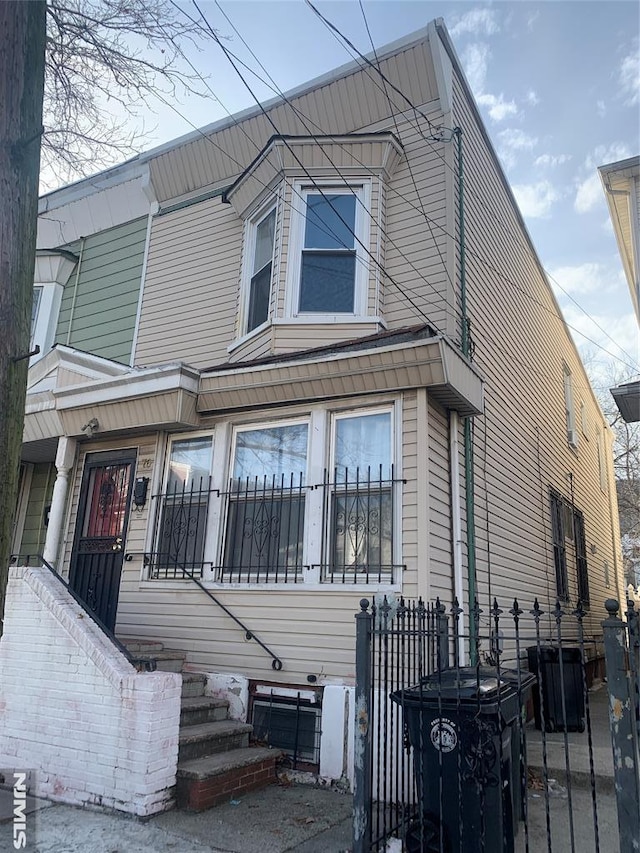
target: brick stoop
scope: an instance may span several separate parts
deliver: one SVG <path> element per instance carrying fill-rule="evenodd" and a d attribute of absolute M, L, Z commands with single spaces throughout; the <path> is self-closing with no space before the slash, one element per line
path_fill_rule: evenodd
<path fill-rule="evenodd" d="M 183 678 L 176 791 L 176 803 L 178 807 L 192 811 L 201 811 L 276 781 L 276 761 L 282 755 L 279 750 L 249 745 L 251 725 L 228 719 L 228 701 L 204 696 L 206 674 L 182 671 Z M 138 657 L 144 656 L 156 660 L 158 670 L 181 671 L 186 655 L 178 650 L 165 649 L 162 642 L 132 638 L 121 638 L 128 649 Z"/>

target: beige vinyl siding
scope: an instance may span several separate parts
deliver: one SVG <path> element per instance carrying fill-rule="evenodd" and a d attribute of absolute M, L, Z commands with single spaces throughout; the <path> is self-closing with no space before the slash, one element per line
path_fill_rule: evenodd
<path fill-rule="evenodd" d="M 429 539 L 429 587 L 430 601 L 439 596 L 444 601 L 452 601 L 453 591 L 453 570 L 450 477 L 449 430 L 447 413 L 437 402 L 430 399 L 428 414 L 429 429 L 428 434 L 428 477 L 429 489 L 428 493 L 429 509 L 428 523 Z"/>
<path fill-rule="evenodd" d="M 46 508 L 50 505 L 55 477 L 55 470 L 53 464 L 34 464 L 33 469 L 22 538 L 19 550 L 20 556 L 42 554 L 46 536 L 46 529 L 45 518 Z"/>
<path fill-rule="evenodd" d="M 607 559 L 611 567 L 615 561 L 609 498 L 599 489 L 595 441 L 580 436 L 576 452 L 567 443 L 563 381 L 563 364 L 571 370 L 578 423 L 580 400 L 584 400 L 588 424 L 605 426 L 567 329 L 559 317 L 557 307 L 479 127 L 456 78 L 454 85 L 455 122 L 462 127 L 465 161 L 468 306 L 476 348 L 475 361 L 485 377 L 485 414 L 475 425 L 475 480 L 478 589 L 482 607 L 490 606 L 492 596 L 507 604 L 517 595 L 526 608 L 537 595 L 547 610 L 556 601 L 548 490 L 551 485 L 567 498 L 572 497 L 568 475 L 573 474 L 574 505 L 584 512 L 593 620 L 591 627 L 598 632 L 605 592 L 600 568 L 595 570 L 590 544 L 594 544 L 600 561 Z M 568 548 L 567 561 L 571 597 L 575 605 L 575 555 Z"/>
<path fill-rule="evenodd" d="M 243 120 L 240 127 L 227 127 L 210 134 L 214 144 L 205 136 L 200 136 L 153 159 L 150 164 L 152 182 L 159 201 L 174 198 L 241 173 L 276 131 L 282 134 L 306 135 L 312 133 L 339 134 L 357 131 L 375 124 L 389 115 L 389 102 L 385 90 L 368 70 L 357 69 L 338 79 L 320 85 L 316 88 L 289 99 L 296 111 L 285 103 L 269 108 L 272 125 L 262 113 Z M 389 80 L 409 97 L 412 103 L 424 105 L 437 98 L 437 87 L 430 50 L 425 42 L 405 48 L 398 54 L 381 60 L 380 67 Z M 390 90 L 389 95 L 397 110 L 406 110 L 406 102 Z"/>
<path fill-rule="evenodd" d="M 243 225 L 231 207 L 214 198 L 156 218 L 153 222 L 135 358 L 138 365 L 150 365 L 178 359 L 196 367 L 204 367 L 228 361 L 227 346 L 234 340 L 237 312 Z"/>
<path fill-rule="evenodd" d="M 117 632 L 123 636 L 145 636 L 161 639 L 168 645 L 188 651 L 188 665 L 214 671 L 241 672 L 253 678 L 268 678 L 284 683 L 304 683 L 308 674 L 315 674 L 322 684 L 326 679 L 353 680 L 355 626 L 354 617 L 362 597 L 372 599 L 376 592 L 376 585 L 347 590 L 340 583 L 307 590 L 303 584 L 274 588 L 234 588 L 216 587 L 214 594 L 283 660 L 284 668 L 280 674 L 271 670 L 270 658 L 255 643 L 246 641 L 242 630 L 190 582 L 143 581 L 143 555 L 149 527 L 153 523 L 154 501 L 150 500 L 141 512 L 131 511 L 125 549 L 134 559 L 124 562 L 118 612 Z M 416 457 L 419 433 L 415 392 L 408 392 L 400 401 L 402 427 L 401 452 L 401 472 L 407 483 L 403 488 L 402 559 L 407 565 L 404 579 L 406 590 L 415 591 L 417 574 L 416 547 L 419 512 L 416 499 L 419 472 Z M 158 483 L 161 478 L 162 458 L 155 458 L 156 437 L 147 437 L 138 441 L 138 471 Z M 298 406 L 263 414 L 261 420 L 295 417 L 308 412 L 308 407 Z M 83 468 L 79 465 L 72 482 L 72 518 L 77 510 Z M 369 398 L 334 402 L 332 409 L 388 402 L 388 396 L 375 401 Z M 87 444 L 87 451 L 117 449 L 125 444 L 121 442 Z M 73 524 L 67 532 L 67 566 L 73 537 Z M 220 420 L 212 417 L 207 424 L 213 426 Z"/>
<path fill-rule="evenodd" d="M 87 237 L 83 244 L 79 241 L 67 247 L 80 257 L 79 268 L 71 276 L 64 290 L 55 341 L 129 365 L 139 299 L 147 224 L 147 218 L 142 218 Z"/>
<path fill-rule="evenodd" d="M 447 258 L 447 224 L 448 206 L 452 202 L 446 198 L 446 180 L 443 144 L 425 140 L 424 135 L 429 129 L 419 131 L 413 122 L 401 121 L 398 126 L 406 157 L 401 160 L 387 188 L 385 213 L 386 229 L 385 254 L 385 268 L 391 280 L 385 278 L 384 317 L 391 329 L 425 321 L 425 316 L 439 330 L 446 331 L 451 323 L 452 306 Z"/>

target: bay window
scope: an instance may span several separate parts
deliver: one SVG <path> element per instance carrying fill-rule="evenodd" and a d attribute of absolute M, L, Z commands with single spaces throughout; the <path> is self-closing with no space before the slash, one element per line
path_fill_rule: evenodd
<path fill-rule="evenodd" d="M 164 492 L 159 495 L 156 552 L 152 555 L 150 574 L 157 577 L 183 577 L 185 571 L 202 578 L 209 498 L 211 493 L 210 477 L 213 448 L 213 436 L 204 436 L 172 440 L 169 450 Z"/>
<path fill-rule="evenodd" d="M 276 209 L 272 208 L 267 214 L 250 224 L 253 230 L 251 274 L 248 291 L 246 333 L 251 331 L 267 321 L 269 312 L 275 235 Z"/>
<path fill-rule="evenodd" d="M 394 568 L 393 525 L 394 470 L 392 463 L 392 432 L 391 411 L 360 415 L 336 417 L 334 422 L 333 463 L 328 495 L 330 524 L 329 528 L 328 559 L 325 571 L 325 579 L 355 582 L 392 581 Z"/>
<path fill-rule="evenodd" d="M 292 241 L 289 254 L 290 312 L 293 316 L 306 316 L 318 319 L 339 316 L 357 316 L 366 314 L 368 274 L 369 270 L 366 248 L 369 237 L 368 220 L 369 184 L 336 187 L 317 184 L 311 187 L 300 184 L 295 188 L 292 203 Z"/>
<path fill-rule="evenodd" d="M 301 577 L 303 561 L 303 544 L 306 488 L 308 427 L 307 422 L 252 429 L 243 429 L 236 432 L 232 474 L 228 498 L 224 564 L 222 568 L 223 580 L 259 582 L 296 581 Z"/>

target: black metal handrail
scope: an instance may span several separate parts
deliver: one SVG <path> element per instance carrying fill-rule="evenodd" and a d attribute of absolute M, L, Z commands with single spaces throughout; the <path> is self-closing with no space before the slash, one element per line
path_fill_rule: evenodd
<path fill-rule="evenodd" d="M 183 572 L 184 576 L 190 579 L 245 632 L 245 638 L 248 640 L 254 640 L 272 659 L 272 668 L 276 671 L 281 671 L 283 667 L 282 661 L 234 614 L 192 573 L 183 565 L 175 560 L 175 566 Z M 145 566 L 149 565 L 151 560 L 152 555 L 148 553 L 143 554 Z"/>
<path fill-rule="evenodd" d="M 11 555 L 11 564 L 18 565 L 17 560 L 25 558 L 24 567 L 45 568 L 62 584 L 75 601 L 100 629 L 133 667 L 139 671 L 152 672 L 156 670 L 156 660 L 147 658 L 142 658 L 132 655 L 126 647 L 115 635 L 96 615 L 77 594 L 51 564 L 46 561 L 42 555 Z M 38 561 L 35 565 L 30 563 L 31 559 Z"/>

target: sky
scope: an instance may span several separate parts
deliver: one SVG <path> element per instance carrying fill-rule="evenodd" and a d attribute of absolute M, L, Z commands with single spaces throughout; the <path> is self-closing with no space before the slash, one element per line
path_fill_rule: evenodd
<path fill-rule="evenodd" d="M 616 379 L 640 372 L 640 350 L 637 326 L 597 167 L 640 154 L 640 4 L 631 0 L 562 0 L 481 3 L 378 0 L 318 2 L 320 11 L 365 54 L 371 50 L 367 24 L 376 49 L 421 28 L 437 17 L 443 17 L 534 243 L 578 346 L 594 372 L 607 373 L 609 362 L 615 366 Z M 301 0 L 197 0 L 201 11 L 229 48 L 264 77 L 242 38 L 284 92 L 351 60 L 353 56 Z M 143 116 L 147 130 L 145 148 L 166 142 L 256 103 L 213 39 L 201 51 L 188 53 L 192 63 L 208 80 L 209 98 L 182 95 L 173 110 L 161 102 Z M 253 91 L 262 101 L 273 96 L 273 92 L 247 73 Z M 180 5 L 192 16 L 199 14 L 191 0 L 180 0 Z"/>

